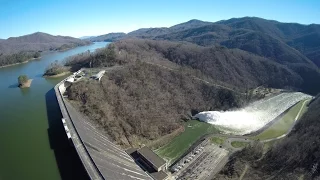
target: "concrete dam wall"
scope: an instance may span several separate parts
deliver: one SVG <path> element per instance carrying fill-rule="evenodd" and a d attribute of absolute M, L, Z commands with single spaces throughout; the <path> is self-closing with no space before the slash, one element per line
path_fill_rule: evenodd
<path fill-rule="evenodd" d="M 91 179 L 152 179 L 147 173 L 143 171 L 127 153 L 122 149 L 110 141 L 90 120 L 85 117 L 72 106 L 68 100 L 63 97 L 67 87 L 74 81 L 75 74 L 65 79 L 55 86 L 55 90 L 57 98 L 63 118 L 62 120 L 68 137 L 73 144 L 88 174 Z"/>

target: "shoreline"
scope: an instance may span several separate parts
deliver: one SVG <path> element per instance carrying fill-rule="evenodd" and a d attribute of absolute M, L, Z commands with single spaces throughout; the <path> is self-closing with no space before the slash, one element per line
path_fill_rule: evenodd
<path fill-rule="evenodd" d="M 18 85 L 19 88 L 29 88 L 30 87 L 33 80 L 34 79 L 27 79 L 29 80 L 25 83 L 21 85 Z"/>
<path fill-rule="evenodd" d="M 91 44 L 87 44 L 82 46 L 78 46 L 70 48 L 63 50 L 59 50 L 49 51 L 51 50 L 42 51 L 41 54 L 45 53 L 44 54 L 52 52 L 62 52 L 77 48 L 78 47 L 88 46 L 92 44 L 95 44 L 93 43 L 89 43 Z M 42 57 L 42 56 L 38 58 L 32 58 L 26 61 L 18 63 L 10 64 L 2 66 L 0 66 L 0 69 L 3 68 L 12 66 L 26 63 L 32 60 L 41 59 Z"/>
<path fill-rule="evenodd" d="M 73 73 L 69 71 L 61 73 L 54 75 L 43 75 L 44 78 L 56 78 L 64 76 Z"/>
<path fill-rule="evenodd" d="M 37 58 L 32 58 L 26 61 L 25 61 L 18 63 L 10 64 L 2 66 L 0 66 L 0 69 L 3 68 L 17 65 L 22 64 L 28 63 L 30 61 L 34 60 L 41 59 L 41 57 Z"/>

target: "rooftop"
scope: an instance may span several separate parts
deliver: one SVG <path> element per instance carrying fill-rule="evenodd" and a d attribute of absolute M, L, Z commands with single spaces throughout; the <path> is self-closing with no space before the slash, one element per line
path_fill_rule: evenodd
<path fill-rule="evenodd" d="M 106 70 L 103 70 L 101 71 L 95 75 L 91 76 L 94 78 L 97 78 L 98 79 L 102 77 L 104 75 L 105 71 Z"/>
<path fill-rule="evenodd" d="M 156 154 L 150 149 L 147 147 L 146 146 L 142 147 L 143 148 L 137 150 L 138 153 L 146 159 L 154 166 L 158 168 L 159 168 L 165 164 L 167 162 L 164 160 Z"/>
<path fill-rule="evenodd" d="M 165 172 L 161 170 L 162 171 L 151 173 L 150 172 L 151 177 L 156 180 L 163 180 L 167 178 L 168 176 Z"/>

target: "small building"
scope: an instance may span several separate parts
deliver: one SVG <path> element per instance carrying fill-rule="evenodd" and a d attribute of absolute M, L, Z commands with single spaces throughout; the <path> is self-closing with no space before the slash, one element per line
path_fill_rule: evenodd
<path fill-rule="evenodd" d="M 154 168 L 154 170 L 158 172 L 162 170 L 166 170 L 166 161 L 164 160 L 156 154 L 150 149 L 147 147 L 145 146 L 137 150 L 137 154 L 138 153 L 140 158 L 146 163 L 153 168 Z"/>
<path fill-rule="evenodd" d="M 105 74 L 105 70 L 103 70 L 98 73 L 92 76 L 93 79 L 98 80 L 100 81 L 101 77 Z"/>
<path fill-rule="evenodd" d="M 163 171 L 165 171 L 167 167 L 166 161 L 164 160 L 156 154 L 150 149 L 145 146 L 139 149 L 131 148 L 126 150 L 126 151 L 144 171 L 148 172 L 148 173 L 152 179 L 157 180 L 166 180 L 169 178 L 167 174 Z"/>

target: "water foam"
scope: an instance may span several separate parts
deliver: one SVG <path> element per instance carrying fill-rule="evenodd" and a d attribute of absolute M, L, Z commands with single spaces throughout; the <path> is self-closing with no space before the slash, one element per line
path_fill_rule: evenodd
<path fill-rule="evenodd" d="M 286 110 L 298 102 L 311 96 L 298 92 L 293 93 L 282 93 L 276 96 L 270 98 L 257 101 L 253 103 L 242 109 L 234 111 L 204 111 L 194 116 L 202 121 L 215 125 L 222 130 L 227 133 L 231 133 L 241 135 L 247 134 L 258 130 L 274 119 Z"/>

